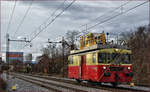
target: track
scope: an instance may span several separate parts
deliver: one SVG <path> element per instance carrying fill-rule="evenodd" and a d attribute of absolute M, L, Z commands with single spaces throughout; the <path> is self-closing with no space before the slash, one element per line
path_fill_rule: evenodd
<path fill-rule="evenodd" d="M 106 83 L 101 85 L 95 83 L 89 84 L 85 81 L 84 82 L 79 84 L 80 83 L 78 83 L 73 79 L 63 78 L 51 76 L 47 76 L 35 75 L 29 74 L 27 75 L 38 77 L 47 79 L 52 80 L 59 81 L 67 83 L 71 83 L 71 84 L 84 86 L 94 88 L 106 90 L 115 91 L 121 92 L 122 90 L 122 92 L 126 91 L 131 92 L 129 91 L 134 92 L 149 92 L 150 90 L 149 91 L 150 88 L 141 87 L 137 86 L 139 87 L 134 86 L 136 87 L 131 87 L 128 85 L 120 85 L 117 87 L 116 88 L 112 87 L 113 86 Z"/>
<path fill-rule="evenodd" d="M 43 78 L 36 77 L 32 76 L 25 75 L 13 73 L 10 74 L 14 76 L 15 76 L 15 77 L 29 82 L 42 86 L 51 90 L 55 91 L 59 92 L 57 91 L 62 92 L 98 92 L 100 91 L 105 92 L 109 92 L 111 91 L 107 91 L 94 88 L 85 87 L 77 85 L 75 85 L 63 82 L 51 80 Z"/>
<path fill-rule="evenodd" d="M 78 84 L 80 83 L 78 83 L 74 80 L 65 78 L 61 78 L 49 76 L 31 75 L 33 74 L 24 75 L 16 74 L 14 75 L 21 76 L 25 77 L 26 75 L 26 78 L 30 77 L 34 77 L 34 79 L 35 81 L 44 82 L 40 80 L 40 81 L 37 79 L 41 79 L 48 80 L 50 84 L 51 83 L 52 85 L 56 85 L 58 88 L 58 86 L 63 88 L 68 89 L 75 91 L 79 91 L 81 92 L 88 91 L 92 92 L 91 91 L 93 92 L 103 90 L 103 92 L 105 92 L 104 90 L 108 90 L 106 92 L 111 91 L 126 92 L 126 91 L 131 92 L 147 92 L 150 90 L 146 91 L 148 90 L 138 89 L 133 88 L 129 87 L 131 88 L 127 87 L 124 87 L 120 86 L 115 88 L 109 85 L 100 85 L 102 86 L 94 84 L 94 86 L 85 82 Z M 46 82 L 48 85 L 47 81 Z M 36 81 L 35 79 L 36 77 Z M 68 90 L 64 90 L 66 91 Z M 60 83 L 57 83 L 58 82 Z M 90 89 L 87 89 L 88 88 Z"/>

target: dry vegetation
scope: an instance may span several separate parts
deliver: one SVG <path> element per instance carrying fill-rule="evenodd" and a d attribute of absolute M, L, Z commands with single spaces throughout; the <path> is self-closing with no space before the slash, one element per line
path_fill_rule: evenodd
<path fill-rule="evenodd" d="M 125 39 L 126 41 L 126 45 L 127 45 L 131 48 L 132 52 L 132 60 L 133 68 L 134 76 L 133 80 L 136 84 L 143 85 L 149 85 L 149 73 L 150 75 L 149 68 L 150 70 L 149 58 L 148 54 L 149 50 L 148 44 L 149 38 L 148 40 L 149 28 L 146 26 L 142 26 L 144 27 L 140 27 L 137 29 L 138 30 L 134 32 L 122 33 L 122 39 Z"/>

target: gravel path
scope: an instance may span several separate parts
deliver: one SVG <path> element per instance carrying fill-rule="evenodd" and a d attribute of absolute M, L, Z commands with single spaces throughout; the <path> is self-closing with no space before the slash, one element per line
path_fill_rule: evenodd
<path fill-rule="evenodd" d="M 63 86 L 70 88 L 77 89 L 78 90 L 82 90 L 82 92 L 84 91 L 85 92 L 85 91 L 88 92 L 111 92 L 111 91 L 99 89 L 86 87 L 78 85 L 74 85 L 69 83 L 60 82 L 52 80 L 45 79 L 36 77 L 28 76 L 27 75 L 15 74 L 16 75 L 21 77 L 25 77 L 30 79 L 30 78 L 34 80 L 37 80 L 42 81 L 46 83 L 46 82 L 56 84 L 54 85 L 59 85 L 60 87 Z M 67 92 L 63 90 L 62 90 L 60 91 Z M 77 90 L 77 92 L 78 92 L 78 91 Z"/>
<path fill-rule="evenodd" d="M 54 92 L 52 91 L 47 89 L 34 84 L 21 80 L 16 78 L 12 76 L 11 75 L 8 81 L 6 78 L 6 74 L 5 73 L 1 75 L 2 78 L 7 81 L 8 85 L 7 90 L 10 92 Z M 11 89 L 13 85 L 16 85 L 17 90 L 14 91 Z"/>

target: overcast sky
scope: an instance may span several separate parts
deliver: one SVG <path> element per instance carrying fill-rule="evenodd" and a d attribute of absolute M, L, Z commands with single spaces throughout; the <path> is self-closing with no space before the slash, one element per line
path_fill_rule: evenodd
<path fill-rule="evenodd" d="M 23 51 L 27 53 L 32 52 L 30 53 L 35 53 L 40 51 L 41 46 L 45 46 L 44 45 L 48 38 L 55 40 L 59 37 L 59 39 L 63 35 L 69 30 L 78 30 L 80 31 L 86 28 L 84 27 L 79 28 L 79 26 L 84 25 L 82 24 L 91 23 L 86 26 L 90 27 L 96 23 L 103 21 L 115 15 L 125 11 L 139 4 L 145 2 L 143 1 L 112 1 L 102 1 L 100 0 L 90 1 L 86 0 L 88 1 L 77 1 L 67 10 L 59 17 L 39 35 L 36 38 L 32 43 L 34 47 L 30 48 L 28 47 L 24 49 L 22 49 L 25 44 L 23 43 L 10 42 L 11 46 L 10 50 L 13 51 Z M 42 1 L 33 1 L 31 8 L 28 13 L 23 23 L 18 31 L 15 35 L 15 38 L 14 35 L 14 31 L 15 33 L 17 27 L 22 19 L 31 2 L 32 1 L 18 1 L 16 2 L 16 6 L 9 30 L 10 38 L 13 39 L 17 39 L 17 37 L 30 37 L 30 34 L 37 29 L 37 27 L 45 21 L 63 2 L 64 1 L 44 1 L 40 0 Z M 116 33 L 124 32 L 142 25 L 148 25 L 149 21 L 149 3 L 147 3 L 129 12 L 115 18 L 103 24 L 97 26 L 92 29 L 89 30 L 92 32 L 101 32 L 103 31 L 117 34 Z M 5 51 L 6 44 L 5 39 L 6 32 L 11 13 L 14 5 L 14 1 L 1 1 L 1 17 L 2 45 L 2 51 Z M 56 13 L 56 15 L 66 7 L 70 2 L 66 1 Z M 124 3 L 128 3 L 121 9 L 121 8 L 112 13 L 108 12 L 113 10 L 118 7 Z M 99 16 L 103 16 L 99 18 L 95 20 L 94 19 Z M 105 14 L 105 16 L 101 15 Z"/>

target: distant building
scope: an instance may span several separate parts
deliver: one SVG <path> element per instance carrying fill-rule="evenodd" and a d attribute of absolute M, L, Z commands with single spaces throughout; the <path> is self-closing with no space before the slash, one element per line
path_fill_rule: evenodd
<path fill-rule="evenodd" d="M 23 58 L 23 52 L 10 52 L 8 53 L 7 51 L 6 56 L 8 55 L 9 56 L 5 58 L 8 58 L 8 61 L 9 63 L 19 61 L 19 62 L 23 62 L 24 61 Z"/>

